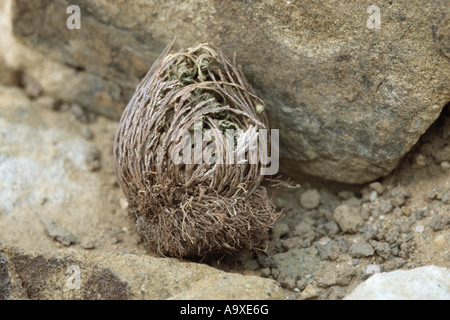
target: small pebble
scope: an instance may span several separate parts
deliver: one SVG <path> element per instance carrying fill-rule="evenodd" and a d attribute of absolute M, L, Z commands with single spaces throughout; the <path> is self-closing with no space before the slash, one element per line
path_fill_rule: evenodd
<path fill-rule="evenodd" d="M 66 246 L 69 246 L 77 242 L 77 238 L 71 232 L 64 228 L 57 225 L 53 222 L 49 222 L 44 220 L 42 220 L 46 232 L 50 237 Z"/>
<path fill-rule="evenodd" d="M 355 243 L 350 246 L 349 251 L 350 256 L 357 258 L 362 257 L 367 257 L 372 256 L 375 252 L 374 248 L 368 243 L 366 242 L 357 242 L 359 243 Z"/>
<path fill-rule="evenodd" d="M 413 227 L 413 231 L 417 232 L 418 233 L 423 233 L 424 231 L 424 226 L 422 225 L 417 225 Z"/>
<path fill-rule="evenodd" d="M 289 233 L 290 230 L 288 224 L 287 224 L 283 222 L 279 222 L 274 225 L 271 232 L 272 234 L 272 239 L 275 240 L 279 239 L 285 235 Z"/>
<path fill-rule="evenodd" d="M 325 227 L 330 235 L 334 235 L 338 233 L 339 232 L 339 228 L 335 221 L 330 221 L 325 224 Z"/>
<path fill-rule="evenodd" d="M 306 300 L 309 299 L 317 297 L 319 294 L 319 292 L 317 288 L 311 284 L 308 284 L 302 292 L 300 299 Z"/>
<path fill-rule="evenodd" d="M 385 242 L 380 242 L 373 240 L 371 240 L 370 243 L 373 247 L 378 255 L 383 258 L 386 259 L 388 259 L 391 253 L 391 249 L 389 244 Z"/>
<path fill-rule="evenodd" d="M 401 209 L 397 207 L 393 210 L 393 214 L 395 214 L 397 216 L 401 216 L 403 213 L 402 209 Z"/>
<path fill-rule="evenodd" d="M 90 250 L 95 248 L 95 245 L 91 238 L 86 238 L 82 240 L 80 244 L 83 249 Z"/>
<path fill-rule="evenodd" d="M 383 185 L 379 182 L 374 182 L 370 184 L 369 183 L 369 188 L 375 191 L 379 194 L 382 195 L 385 189 Z"/>
<path fill-rule="evenodd" d="M 378 265 L 370 264 L 372 265 L 368 265 L 362 268 L 363 273 L 368 276 L 372 275 L 376 273 L 380 273 L 381 271 L 381 267 Z"/>
<path fill-rule="evenodd" d="M 433 241 L 434 245 L 436 245 L 438 247 L 444 247 L 442 246 L 446 245 L 447 241 L 444 235 L 442 234 L 437 236 L 436 236 Z"/>
<path fill-rule="evenodd" d="M 244 266 L 245 269 L 253 271 L 257 270 L 260 266 L 258 262 L 254 259 L 250 259 L 245 261 Z"/>
<path fill-rule="evenodd" d="M 342 231 L 349 233 L 356 233 L 364 225 L 364 221 L 359 212 L 356 208 L 345 205 L 340 205 L 335 209 L 333 214 L 333 218 L 338 224 Z"/>
<path fill-rule="evenodd" d="M 304 277 L 301 278 L 301 279 L 296 282 L 297 288 L 301 289 L 299 290 L 304 290 L 307 285 L 308 285 L 309 279 L 307 279 Z"/>
<path fill-rule="evenodd" d="M 260 274 L 261 276 L 266 278 L 270 276 L 271 273 L 270 268 L 269 268 L 265 267 L 267 268 L 263 268 L 260 270 Z"/>
<path fill-rule="evenodd" d="M 386 200 L 381 200 L 380 203 L 380 214 L 382 214 L 382 215 L 390 213 L 393 209 L 392 203 Z"/>
<path fill-rule="evenodd" d="M 355 197 L 355 196 L 354 192 L 345 190 L 338 192 L 338 195 L 341 199 L 345 200 Z"/>
<path fill-rule="evenodd" d="M 313 190 L 308 190 L 301 195 L 300 200 L 300 204 L 306 209 L 314 209 L 318 207 L 320 203 L 320 196 L 319 192 L 315 189 L 311 189 Z"/>
<path fill-rule="evenodd" d="M 355 266 L 359 264 L 360 263 L 360 259 L 356 258 L 358 259 L 353 260 L 352 262 L 352 266 Z"/>
<path fill-rule="evenodd" d="M 369 200 L 372 202 L 376 200 L 378 196 L 377 192 L 374 190 L 370 192 L 369 196 Z"/>
<path fill-rule="evenodd" d="M 274 202 L 275 205 L 279 208 L 285 208 L 289 202 L 284 196 L 276 196 Z"/>
<path fill-rule="evenodd" d="M 422 167 L 426 166 L 426 156 L 422 154 L 418 153 L 414 156 L 414 159 L 415 163 L 418 167 Z"/>
<path fill-rule="evenodd" d="M 122 198 L 120 198 L 119 201 L 120 205 L 123 210 L 126 210 L 127 209 L 129 204 L 127 200 L 128 199 Z"/>
<path fill-rule="evenodd" d="M 430 200 L 441 200 L 444 192 L 444 189 L 440 187 L 432 189 L 432 191 L 427 194 L 427 198 Z"/>
<path fill-rule="evenodd" d="M 443 230 L 444 229 L 446 224 L 442 216 L 440 215 L 434 215 L 430 220 L 430 227 L 435 231 Z"/>

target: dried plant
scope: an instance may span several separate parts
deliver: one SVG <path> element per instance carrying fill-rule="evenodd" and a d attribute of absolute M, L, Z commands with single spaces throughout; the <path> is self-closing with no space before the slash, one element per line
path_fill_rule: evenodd
<path fill-rule="evenodd" d="M 225 160 L 232 158 L 236 161 L 238 153 L 244 153 L 256 130 L 269 127 L 264 110 L 264 104 L 253 92 L 235 61 L 230 62 L 219 49 L 207 43 L 176 53 L 169 54 L 173 41 L 165 49 L 144 78 L 124 111 L 115 137 L 114 152 L 116 173 L 121 186 L 129 201 L 129 215 L 135 224 L 136 230 L 146 244 L 152 249 L 165 256 L 184 257 L 202 257 L 210 253 L 221 252 L 232 252 L 242 249 L 263 248 L 268 236 L 269 229 L 279 216 L 261 183 L 263 178 L 260 171 L 262 164 L 239 160 L 231 164 Z M 196 128 L 212 139 L 214 148 L 211 152 L 216 158 L 211 163 L 195 161 L 195 151 L 190 163 L 175 164 L 170 155 L 179 153 L 176 148 L 180 145 L 180 132 L 193 132 Z M 240 132 L 230 149 L 225 148 L 227 129 L 234 129 Z M 266 145 L 271 141 L 267 138 Z"/>

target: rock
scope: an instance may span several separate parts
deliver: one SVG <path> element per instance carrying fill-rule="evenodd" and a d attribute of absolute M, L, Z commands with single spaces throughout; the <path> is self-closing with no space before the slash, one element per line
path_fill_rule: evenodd
<path fill-rule="evenodd" d="M 378 242 L 374 240 L 369 240 L 370 244 L 375 250 L 378 255 L 385 259 L 388 259 L 391 253 L 391 249 L 388 243 L 384 242 Z"/>
<path fill-rule="evenodd" d="M 393 271 L 398 269 L 404 265 L 406 261 L 405 260 L 405 259 L 397 257 L 393 257 L 395 258 L 391 258 L 382 266 L 384 271 L 387 272 Z"/>
<path fill-rule="evenodd" d="M 389 191 L 389 196 L 391 197 L 390 201 L 394 207 L 401 207 L 406 201 L 406 199 L 410 197 L 410 193 L 407 189 L 402 186 L 399 186 L 394 188 Z"/>
<path fill-rule="evenodd" d="M 345 205 L 340 205 L 335 209 L 333 214 L 333 218 L 338 224 L 342 231 L 349 233 L 356 233 L 364 225 L 364 221 L 356 208 Z"/>
<path fill-rule="evenodd" d="M 94 300 L 105 299 L 112 300 L 135 299 L 277 299 L 284 299 L 283 291 L 275 281 L 254 276 L 248 276 L 220 271 L 206 265 L 163 258 L 157 258 L 147 255 L 140 255 L 111 253 L 96 253 L 71 249 L 48 252 L 31 252 L 0 244 L 0 294 L 7 299 L 79 299 Z"/>
<path fill-rule="evenodd" d="M 379 204 L 379 212 L 382 216 L 383 215 L 390 213 L 393 209 L 393 206 L 390 201 L 386 200 L 381 200 Z"/>
<path fill-rule="evenodd" d="M 362 203 L 361 208 L 360 214 L 361 216 L 364 220 L 368 220 L 370 218 L 371 214 L 371 207 L 372 207 L 370 203 Z"/>
<path fill-rule="evenodd" d="M 315 189 L 311 189 L 313 190 L 308 190 L 301 195 L 300 200 L 300 204 L 306 209 L 314 209 L 318 207 L 320 203 L 320 196 L 319 192 Z"/>
<path fill-rule="evenodd" d="M 273 256 L 275 262 L 279 272 L 277 279 L 277 281 L 289 288 L 293 289 L 296 285 L 296 281 L 303 277 L 310 274 L 314 268 L 320 261 L 317 250 L 313 247 L 310 247 L 306 249 L 301 249 L 295 248 L 283 253 L 279 253 Z"/>
<path fill-rule="evenodd" d="M 339 250 L 343 253 L 347 253 L 350 245 L 349 241 L 344 237 L 342 236 L 337 239 L 338 241 Z"/>
<path fill-rule="evenodd" d="M 442 196 L 444 192 L 444 189 L 440 187 L 436 188 L 433 188 L 427 195 L 427 199 L 432 200 L 436 200 L 434 199 L 441 200 L 442 198 Z"/>
<path fill-rule="evenodd" d="M 66 246 L 69 246 L 77 242 L 77 238 L 69 231 L 68 230 L 57 225 L 53 222 L 48 222 L 44 220 L 42 220 L 45 228 L 45 230 L 50 237 Z"/>
<path fill-rule="evenodd" d="M 80 244 L 83 249 L 90 250 L 95 248 L 95 241 L 90 238 L 86 238 L 82 240 Z"/>
<path fill-rule="evenodd" d="M 262 278 L 263 277 L 266 278 L 270 276 L 271 273 L 270 268 L 263 268 L 260 270 L 260 274 Z"/>
<path fill-rule="evenodd" d="M 341 199 L 345 200 L 355 197 L 355 195 L 353 191 L 344 190 L 339 192 L 338 191 L 338 195 Z"/>
<path fill-rule="evenodd" d="M 430 200 L 441 200 L 444 204 L 450 203 L 450 190 L 442 188 L 443 187 L 437 187 L 439 188 L 435 188 L 427 194 L 427 198 Z"/>
<path fill-rule="evenodd" d="M 375 191 L 379 194 L 382 195 L 385 189 L 383 185 L 379 182 L 374 182 L 369 184 L 369 188 Z"/>
<path fill-rule="evenodd" d="M 365 278 L 372 276 L 374 274 L 379 273 L 381 272 L 381 268 L 379 265 L 375 265 L 371 264 L 372 265 L 368 265 L 362 268 L 362 273 L 363 273 Z"/>
<path fill-rule="evenodd" d="M 121 95 L 123 92 L 121 88 L 111 80 L 90 72 L 84 72 L 82 67 L 57 61 L 48 55 L 25 44 L 12 34 L 11 15 L 11 10 L 12 0 L 4 0 L 0 2 L 0 32 L 2 36 L 0 38 L 0 60 L 4 60 L 10 74 L 12 71 L 14 78 L 21 73 L 24 73 L 36 80 L 40 89 L 40 93 L 50 96 L 65 102 L 75 102 L 87 109 L 93 110 L 97 113 L 113 118 L 117 117 L 121 112 L 125 104 Z M 6 83 L 6 85 L 17 85 L 19 78 L 12 83 Z M 66 29 L 65 21 L 62 28 Z M 66 9 L 61 13 L 65 15 Z M 128 93 L 131 97 L 132 92 Z M 57 29 L 64 30 L 58 27 Z"/>
<path fill-rule="evenodd" d="M 317 286 L 325 288 L 330 287 L 334 285 L 344 286 L 348 285 L 352 278 L 356 273 L 355 269 L 349 266 L 345 265 L 344 266 L 340 265 L 336 266 L 336 265 L 329 264 L 315 274 L 314 278 L 317 280 Z"/>
<path fill-rule="evenodd" d="M 304 289 L 301 294 L 300 299 L 305 300 L 306 300 L 318 297 L 320 293 L 320 291 L 318 288 L 311 284 L 308 284 Z"/>
<path fill-rule="evenodd" d="M 381 8 L 381 30 L 368 28 L 367 2 L 298 1 L 247 1 L 245 5 L 237 2 L 207 2 L 191 0 L 180 6 L 172 1 L 159 6 L 154 3 L 134 3 L 82 0 L 77 2 L 81 10 L 81 30 L 69 30 L 66 26 L 68 2 L 63 0 L 36 3 L 23 0 L 9 0 L 0 21 L 4 24 L 0 46 L 10 65 L 32 69 L 31 74 L 41 82 L 44 93 L 51 93 L 62 100 L 76 102 L 85 108 L 117 119 L 138 83 L 167 43 L 178 35 L 176 48 L 192 46 L 206 39 L 217 44 L 231 57 L 234 52 L 251 83 L 265 100 L 272 127 L 280 129 L 281 151 L 285 171 L 295 176 L 299 171 L 328 179 L 351 183 L 369 182 L 389 173 L 437 117 L 448 100 L 448 73 L 449 65 L 445 13 L 447 1 L 397 1 Z M 32 59 L 29 47 L 34 47 L 41 57 Z M 5 16 L 12 1 L 12 15 Z M 18 41 L 12 41 L 11 29 Z"/>
<path fill-rule="evenodd" d="M 339 232 L 339 228 L 335 221 L 328 221 L 325 225 L 325 227 L 330 235 L 334 235 L 338 233 Z"/>
<path fill-rule="evenodd" d="M 350 207 L 359 208 L 361 205 L 361 199 L 356 197 L 352 197 L 350 198 L 345 200 L 340 204 L 344 204 L 349 206 Z"/>
<path fill-rule="evenodd" d="M 120 208 L 121 206 L 122 210 L 124 210 L 128 209 L 129 205 L 129 204 L 128 200 L 124 197 L 121 197 L 119 200 Z"/>
<path fill-rule="evenodd" d="M 352 257 L 358 258 L 363 257 L 367 257 L 371 256 L 375 253 L 374 249 L 369 243 L 365 242 L 358 242 L 351 245 L 348 252 Z"/>
<path fill-rule="evenodd" d="M 427 159 L 425 155 L 418 153 L 417 152 L 414 156 L 414 164 L 418 167 L 425 167 L 427 164 Z"/>
<path fill-rule="evenodd" d="M 416 225 L 415 227 L 414 225 L 413 231 L 419 233 L 423 233 L 425 229 L 426 228 L 422 225 Z"/>
<path fill-rule="evenodd" d="M 319 256 L 321 260 L 336 260 L 338 256 L 338 250 L 337 245 L 333 242 L 335 241 L 328 240 L 327 242 L 323 243 L 320 241 L 316 243 L 315 244 L 315 248 L 317 249 Z"/>
<path fill-rule="evenodd" d="M 366 240 L 374 239 L 377 236 L 378 232 L 378 230 L 374 225 L 370 224 L 366 224 L 361 230 L 364 234 L 365 241 Z"/>
<path fill-rule="evenodd" d="M 430 220 L 430 227 L 435 231 L 443 230 L 446 226 L 448 224 L 450 224 L 450 218 L 445 218 L 445 219 L 440 215 L 434 215 Z"/>
<path fill-rule="evenodd" d="M 289 228 L 288 224 L 287 224 L 283 222 L 279 222 L 274 225 L 271 232 L 272 234 L 272 239 L 279 239 L 290 231 Z"/>
<path fill-rule="evenodd" d="M 401 270 L 385 273 L 379 273 L 374 275 L 354 289 L 354 291 L 345 297 L 344 300 L 450 300 L 450 270 L 447 268 L 443 268 L 435 266 L 427 266 L 406 271 Z"/>

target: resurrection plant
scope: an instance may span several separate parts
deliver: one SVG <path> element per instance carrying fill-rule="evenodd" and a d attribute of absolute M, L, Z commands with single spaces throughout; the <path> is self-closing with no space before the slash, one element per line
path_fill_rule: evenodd
<path fill-rule="evenodd" d="M 129 202 L 129 214 L 134 223 L 137 232 L 148 247 L 165 256 L 182 257 L 202 257 L 211 253 L 229 253 L 242 249 L 263 249 L 268 237 L 269 229 L 279 217 L 263 186 L 260 161 L 239 160 L 238 156 L 249 152 L 249 143 L 258 129 L 268 129 L 268 122 L 264 110 L 264 103 L 253 92 L 239 67 L 225 57 L 219 49 L 208 43 L 176 53 L 169 53 L 173 43 L 168 45 L 141 82 L 121 118 L 116 135 L 114 147 L 115 169 L 120 184 Z M 185 157 L 182 163 L 173 160 L 173 155 L 179 155 L 180 146 L 196 149 L 180 132 L 189 132 L 187 139 L 195 135 L 196 128 L 214 144 L 212 149 L 205 148 L 205 139 L 201 142 L 202 151 L 198 160 L 198 152 Z M 214 157 L 212 161 L 201 160 L 206 150 Z M 227 136 L 230 128 L 238 133 L 230 140 Z M 270 134 L 263 143 L 270 144 Z M 259 147 L 254 152 L 259 155 Z M 224 140 L 231 141 L 231 145 Z"/>

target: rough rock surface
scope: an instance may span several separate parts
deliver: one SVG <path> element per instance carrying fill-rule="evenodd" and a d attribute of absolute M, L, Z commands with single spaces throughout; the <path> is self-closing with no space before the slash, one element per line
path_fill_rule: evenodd
<path fill-rule="evenodd" d="M 105 168 L 101 172 L 94 172 L 95 167 L 99 165 L 98 159 L 91 155 L 98 155 L 99 151 L 94 143 L 82 135 L 85 130 L 90 130 L 87 124 L 80 123 L 70 110 L 63 113 L 55 112 L 43 103 L 46 99 L 31 100 L 18 88 L 0 86 L 0 240 L 15 244 L 20 243 L 22 247 L 31 250 L 46 248 L 58 249 L 59 242 L 69 246 L 77 238 L 81 241 L 89 239 L 104 249 L 117 250 L 127 250 L 137 253 L 144 250 L 135 248 L 137 240 L 124 212 L 120 210 L 119 201 L 123 196 L 113 182 L 101 173 L 108 173 L 109 177 L 114 177 L 112 159 L 103 154 L 103 164 Z M 111 121 L 104 121 L 102 127 L 102 132 L 98 132 L 96 139 L 110 140 L 117 124 Z M 128 238 L 127 233 L 133 237 Z"/>
<path fill-rule="evenodd" d="M 427 266 L 405 271 L 401 270 L 385 273 L 379 273 L 374 275 L 357 287 L 352 293 L 345 297 L 345 300 L 450 300 L 450 269 L 433 266 Z"/>
<path fill-rule="evenodd" d="M 66 29 L 67 8 L 71 3 L 66 0 L 49 1 L 1 0 L 0 7 L 7 8 L 12 1 L 12 24 L 8 30 L 7 19 L 2 19 L 2 39 L 0 43 L 8 64 L 20 69 L 25 69 L 41 82 L 44 91 L 65 101 L 74 101 L 91 110 L 117 119 L 139 81 L 162 49 L 174 36 L 178 36 L 177 46 L 186 47 L 207 39 L 222 47 L 227 55 L 232 56 L 234 52 L 250 81 L 265 100 L 272 128 L 280 128 L 282 166 L 291 176 L 300 171 L 323 178 L 350 183 L 364 183 L 388 174 L 437 117 L 442 108 L 449 100 L 448 20 L 445 0 L 386 1 L 380 4 L 381 29 L 369 29 L 366 24 L 370 16 L 367 3 L 343 1 L 257 1 L 233 2 L 189 0 L 181 4 L 177 1 L 158 1 L 116 2 L 77 0 L 81 10 L 81 30 Z M 27 53 L 33 46 L 43 53 L 32 59 Z"/>
<path fill-rule="evenodd" d="M 9 246 L 0 243 L 0 299 L 86 299 L 91 300 L 105 299 L 109 300 L 126 299 L 284 299 L 283 289 L 275 281 L 259 277 L 228 273 L 213 268 L 206 265 L 141 255 L 110 253 L 98 254 L 71 249 L 55 251 L 51 253 L 35 252 L 28 252 Z"/>

